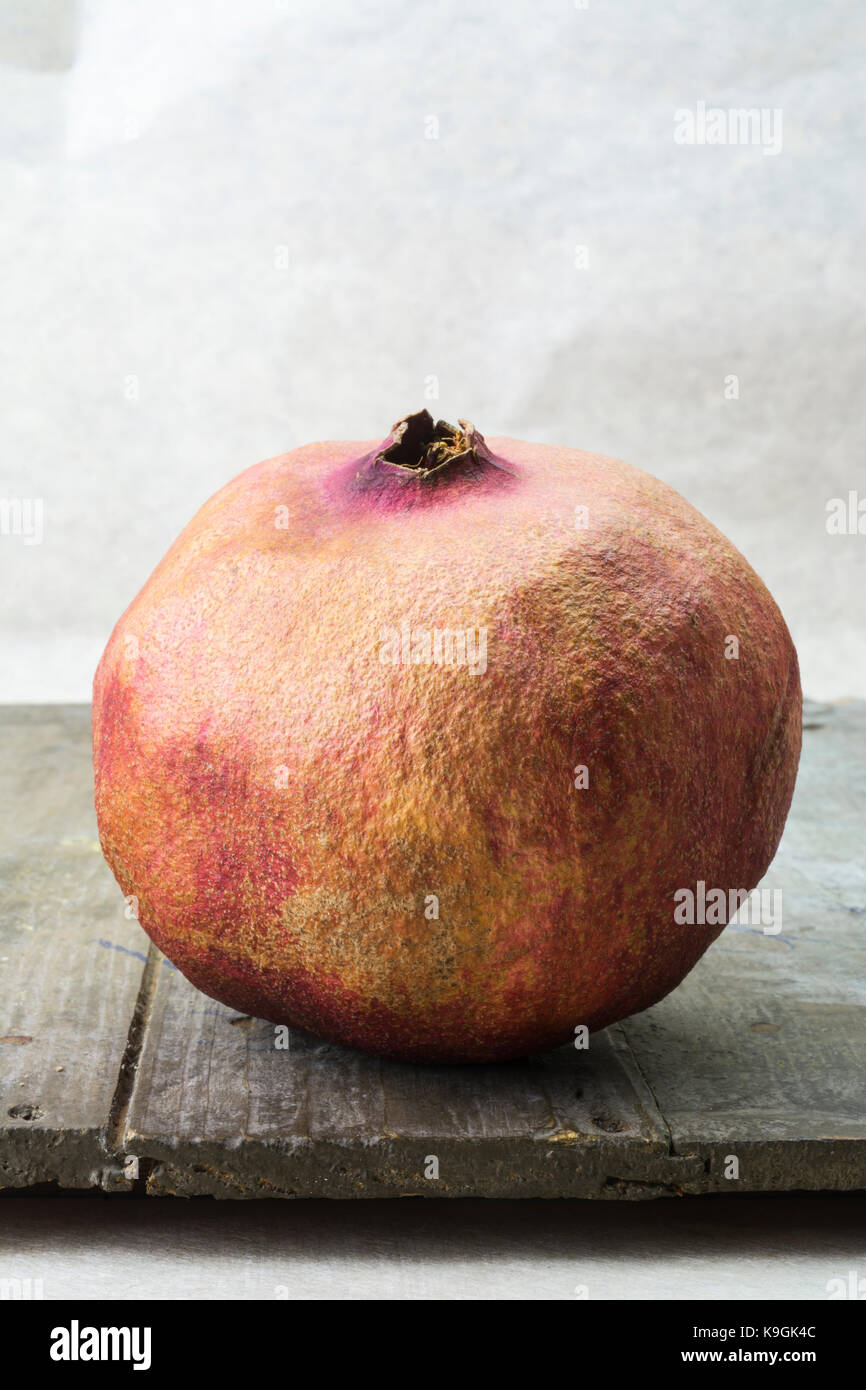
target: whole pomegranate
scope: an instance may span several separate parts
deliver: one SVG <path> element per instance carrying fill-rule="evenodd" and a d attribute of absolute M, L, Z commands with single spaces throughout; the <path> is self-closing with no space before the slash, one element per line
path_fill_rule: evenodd
<path fill-rule="evenodd" d="M 198 988 L 235 1009 L 395 1059 L 456 1062 L 512 1058 L 566 1043 L 582 1025 L 592 1031 L 649 1006 L 677 985 L 724 926 L 725 914 L 678 912 L 683 891 L 752 890 L 774 854 L 791 800 L 802 734 L 798 660 L 784 621 L 765 586 L 726 538 L 668 486 L 624 463 L 566 448 L 482 437 L 464 420 L 455 428 L 421 411 L 400 421 L 382 443 L 316 443 L 246 470 L 202 507 L 118 622 L 95 675 L 93 728 L 98 821 L 104 854 L 150 937 Z"/>

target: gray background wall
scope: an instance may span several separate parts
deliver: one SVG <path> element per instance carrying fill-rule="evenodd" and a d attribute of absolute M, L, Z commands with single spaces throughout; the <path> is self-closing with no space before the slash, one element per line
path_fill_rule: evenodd
<path fill-rule="evenodd" d="M 866 694 L 866 535 L 828 535 L 826 501 L 865 486 L 862 387 L 866 354 L 862 69 L 864 9 L 854 0 L 817 6 L 789 0 L 648 5 L 635 0 L 538 0 L 351 3 L 271 0 L 193 4 L 35 0 L 0 6 L 2 243 L 0 499 L 43 498 L 43 543 L 0 533 L 2 700 L 88 699 L 93 669 L 113 623 L 199 504 L 244 466 L 314 439 L 381 437 L 398 416 L 425 403 L 446 417 L 467 416 L 484 432 L 566 443 L 624 457 L 669 481 L 730 535 L 776 594 L 800 650 L 805 692 L 822 699 Z M 675 112 L 707 106 L 782 109 L 782 148 L 675 143 Z M 738 377 L 739 399 L 725 399 L 727 377 Z"/>

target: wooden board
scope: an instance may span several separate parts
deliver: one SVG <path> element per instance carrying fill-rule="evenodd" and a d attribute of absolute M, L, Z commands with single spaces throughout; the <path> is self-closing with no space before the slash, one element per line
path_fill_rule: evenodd
<path fill-rule="evenodd" d="M 14 1187 L 42 1181 L 124 1188 L 138 1174 L 150 1193 L 228 1197 L 549 1196 L 636 1198 L 696 1192 L 866 1188 L 866 755 L 866 703 L 808 708 L 799 783 L 785 838 L 764 887 L 783 889 L 783 926 L 772 936 L 753 926 L 731 925 L 679 989 L 655 1008 L 592 1038 L 588 1053 L 566 1048 L 518 1063 L 476 1068 L 420 1068 L 379 1061 L 294 1032 L 286 1049 L 276 1048 L 274 1026 L 234 1014 L 195 991 L 124 916 L 124 901 L 98 855 L 90 805 L 88 712 L 82 709 L 0 710 L 6 883 L 0 923 L 0 1027 L 4 1035 L 31 1034 L 34 1042 L 1 1044 L 0 1182 Z M 9 1116 L 17 1095 L 38 1117 Z"/>
<path fill-rule="evenodd" d="M 0 1186 L 19 1188 L 50 1181 L 63 1187 L 128 1186 L 111 1142 L 112 1110 L 141 979 L 147 944 L 137 923 L 124 917 L 125 903 L 100 854 L 92 797 L 89 707 L 80 706 L 0 707 L 0 1103 Z"/>

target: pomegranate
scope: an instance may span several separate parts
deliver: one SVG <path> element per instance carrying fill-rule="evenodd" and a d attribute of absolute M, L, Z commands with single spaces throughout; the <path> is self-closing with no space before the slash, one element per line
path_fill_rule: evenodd
<path fill-rule="evenodd" d="M 726 912 L 683 914 L 677 905 L 698 886 L 724 897 L 755 888 L 774 854 L 792 797 L 802 732 L 798 660 L 782 616 L 759 578 L 727 539 L 667 485 L 619 461 L 567 448 L 483 437 L 465 420 L 454 428 L 422 411 L 401 419 L 382 443 L 317 443 L 249 468 L 202 506 L 117 624 L 95 675 L 93 724 L 97 815 L 104 855 L 152 940 L 199 989 L 234 1009 L 391 1058 L 430 1062 L 492 1061 L 554 1047 L 652 1005 L 678 984 L 725 925 Z"/>

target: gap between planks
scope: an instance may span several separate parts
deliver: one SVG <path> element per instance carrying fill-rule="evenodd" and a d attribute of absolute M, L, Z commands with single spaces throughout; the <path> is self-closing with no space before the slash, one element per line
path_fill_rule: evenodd
<path fill-rule="evenodd" d="M 160 965 L 164 959 L 161 952 L 150 943 L 119 1069 L 117 1081 L 110 1108 L 106 1132 L 106 1144 L 110 1157 L 121 1160 L 125 1158 L 123 1141 L 128 1113 L 140 1059 L 157 989 Z"/>

